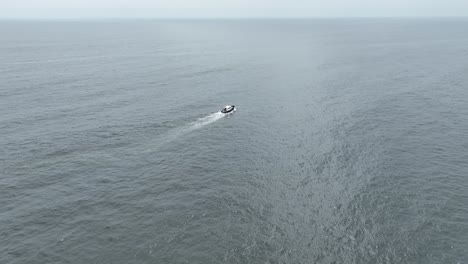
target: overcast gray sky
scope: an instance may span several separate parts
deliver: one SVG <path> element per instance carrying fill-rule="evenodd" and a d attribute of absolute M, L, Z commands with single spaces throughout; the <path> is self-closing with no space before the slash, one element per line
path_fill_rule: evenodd
<path fill-rule="evenodd" d="M 75 18 L 142 17 L 195 17 L 199 18 L 234 17 L 366 17 L 422 16 L 468 16 L 468 0 L 0 0 L 0 18 Z"/>

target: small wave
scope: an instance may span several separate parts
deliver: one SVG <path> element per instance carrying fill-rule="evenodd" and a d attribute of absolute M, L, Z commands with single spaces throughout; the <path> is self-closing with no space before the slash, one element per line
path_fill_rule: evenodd
<path fill-rule="evenodd" d="M 0 63 L 3 65 L 18 65 L 29 64 L 48 63 L 55 63 L 66 62 L 81 61 L 94 59 L 98 59 L 110 57 L 108 56 L 83 56 L 81 57 L 74 57 L 62 58 L 52 59 L 36 60 L 22 61 L 12 62 Z"/>

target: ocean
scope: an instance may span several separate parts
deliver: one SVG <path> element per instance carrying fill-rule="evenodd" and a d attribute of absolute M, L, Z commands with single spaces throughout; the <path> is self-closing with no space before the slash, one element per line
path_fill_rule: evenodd
<path fill-rule="evenodd" d="M 1 20 L 0 28 L 0 264 L 54 263 L 437 263 L 468 263 L 468 18 L 389 18 L 382 19 L 118 20 Z M 235 104 L 238 111 L 225 117 L 218 111 L 227 104 Z"/>

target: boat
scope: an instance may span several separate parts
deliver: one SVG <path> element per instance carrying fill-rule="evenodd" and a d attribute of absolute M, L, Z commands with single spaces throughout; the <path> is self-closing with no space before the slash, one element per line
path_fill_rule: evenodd
<path fill-rule="evenodd" d="M 221 111 L 221 113 L 225 114 L 229 114 L 234 112 L 235 110 L 236 112 L 236 109 L 234 105 L 226 105 Z"/>

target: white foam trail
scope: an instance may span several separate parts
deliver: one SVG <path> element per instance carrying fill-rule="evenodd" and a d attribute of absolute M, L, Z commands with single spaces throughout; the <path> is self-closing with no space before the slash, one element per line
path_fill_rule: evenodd
<path fill-rule="evenodd" d="M 148 149 L 147 152 L 155 151 L 154 150 L 154 148 L 158 148 L 166 144 L 175 140 L 181 136 L 182 136 L 188 133 L 201 128 L 205 126 L 213 123 L 219 120 L 225 116 L 226 115 L 220 112 L 217 112 L 201 118 L 191 123 L 190 123 L 184 127 L 181 127 L 178 129 L 170 131 L 168 135 L 163 139 L 163 141 L 158 144 L 151 149 Z"/>
<path fill-rule="evenodd" d="M 191 124 L 190 129 L 191 127 L 190 131 L 193 130 L 198 129 L 207 125 L 215 122 L 225 116 L 223 115 L 226 115 L 220 112 L 215 112 L 217 113 L 213 113 L 205 117 L 201 118 L 200 118 L 196 121 L 192 123 Z"/>

